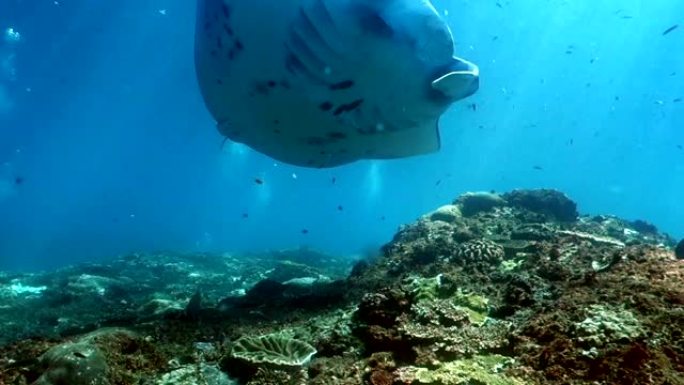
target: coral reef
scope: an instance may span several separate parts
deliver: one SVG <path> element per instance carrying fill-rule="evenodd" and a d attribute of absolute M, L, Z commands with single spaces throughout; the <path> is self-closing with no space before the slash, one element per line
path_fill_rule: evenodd
<path fill-rule="evenodd" d="M 106 264 L 84 264 L 48 274 L 0 274 L 0 384 L 195 384 L 380 385 L 665 384 L 684 385 L 684 271 L 683 246 L 644 221 L 627 221 L 610 215 L 579 216 L 575 202 L 555 190 L 518 190 L 502 194 L 471 192 L 401 228 L 375 261 L 357 261 L 300 249 L 250 256 L 174 254 L 128 255 Z"/>

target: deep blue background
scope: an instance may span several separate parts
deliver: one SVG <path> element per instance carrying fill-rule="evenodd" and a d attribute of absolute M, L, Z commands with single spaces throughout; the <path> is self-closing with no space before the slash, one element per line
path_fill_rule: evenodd
<path fill-rule="evenodd" d="M 482 73 L 481 90 L 471 99 L 455 105 L 442 119 L 443 149 L 437 154 L 404 160 L 360 163 L 335 169 L 313 170 L 288 167 L 235 144 L 221 149 L 221 139 L 203 105 L 195 82 L 192 55 L 194 0 L 49 1 L 3 0 L 0 4 L 0 30 L 12 27 L 22 35 L 19 43 L 0 42 L 0 269 L 46 269 L 77 261 L 107 258 L 123 252 L 142 250 L 253 250 L 308 245 L 338 253 L 357 254 L 388 241 L 399 226 L 467 191 L 539 187 L 559 188 L 579 202 L 581 212 L 616 214 L 630 219 L 647 219 L 674 236 L 684 237 L 684 100 L 684 62 L 684 2 L 674 0 L 609 2 L 440 0 L 434 5 L 444 11 L 457 39 L 457 54 L 479 63 Z M 674 24 L 683 25 L 665 36 L 661 33 Z M 19 186 L 12 182 L 17 175 L 25 179 Z M 264 185 L 254 184 L 254 177 L 264 179 Z M 476 112 L 467 106 L 476 102 Z"/>

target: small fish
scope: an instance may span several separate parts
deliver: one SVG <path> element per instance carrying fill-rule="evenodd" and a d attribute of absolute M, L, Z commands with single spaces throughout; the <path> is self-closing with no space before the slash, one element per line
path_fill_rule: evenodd
<path fill-rule="evenodd" d="M 302 229 L 301 232 L 303 234 L 308 234 L 309 232 L 309 230 L 307 229 Z"/>
<path fill-rule="evenodd" d="M 541 171 L 544 169 L 540 166 L 536 165 L 532 167 L 534 168 L 532 169 Z"/>
<path fill-rule="evenodd" d="M 384 215 L 380 217 L 380 220 L 384 221 L 386 218 Z"/>
<path fill-rule="evenodd" d="M 679 26 L 680 25 L 676 24 L 666 29 L 662 34 L 662 36 L 664 36 L 670 33 L 678 28 Z"/>
<path fill-rule="evenodd" d="M 332 177 L 331 182 L 333 184 L 337 183 L 336 182 L 336 177 Z"/>
<path fill-rule="evenodd" d="M 674 100 L 673 98 L 673 103 L 677 103 L 682 101 L 682 98 L 675 98 Z"/>
<path fill-rule="evenodd" d="M 441 184 L 442 180 L 440 179 L 435 182 L 435 186 L 437 186 Z"/>
<path fill-rule="evenodd" d="M 472 110 L 473 111 L 477 111 L 477 104 L 475 103 L 470 103 L 472 104 L 468 104 L 468 108 Z"/>
<path fill-rule="evenodd" d="M 15 185 L 20 185 L 24 183 L 24 178 L 19 176 L 17 177 L 15 177 L 14 181 Z"/>
<path fill-rule="evenodd" d="M 677 147 L 679 150 L 683 150 L 684 148 L 681 144 L 678 144 Z"/>
<path fill-rule="evenodd" d="M 245 219 L 249 218 L 249 214 L 245 212 L 245 213 L 242 214 L 242 218 Z"/>
<path fill-rule="evenodd" d="M 254 181 L 257 185 L 262 185 L 264 183 L 262 179 L 258 178 L 255 178 Z"/>
<path fill-rule="evenodd" d="M 343 211 L 344 209 L 342 205 L 338 205 L 337 207 L 338 211 Z"/>

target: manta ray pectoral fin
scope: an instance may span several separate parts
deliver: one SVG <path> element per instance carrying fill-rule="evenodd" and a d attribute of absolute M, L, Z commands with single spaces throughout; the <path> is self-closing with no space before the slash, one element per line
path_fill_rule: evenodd
<path fill-rule="evenodd" d="M 447 97 L 452 100 L 458 100 L 469 96 L 476 92 L 479 87 L 479 68 L 474 64 L 463 59 L 458 58 L 454 58 L 455 61 L 447 73 L 440 76 L 436 79 L 432 81 L 431 85 L 434 90 L 438 91 Z"/>

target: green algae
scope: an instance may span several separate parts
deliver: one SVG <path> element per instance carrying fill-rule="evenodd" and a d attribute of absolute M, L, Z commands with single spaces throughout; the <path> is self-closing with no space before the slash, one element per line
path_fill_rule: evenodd
<path fill-rule="evenodd" d="M 435 369 L 421 368 L 411 368 L 414 370 L 413 375 L 415 384 L 433 385 L 470 385 L 474 384 L 481 385 L 524 385 L 527 383 L 515 377 L 508 376 L 504 373 L 504 369 L 514 361 L 510 358 L 499 355 L 482 355 L 464 359 L 445 363 Z"/>
<path fill-rule="evenodd" d="M 481 325 L 486 321 L 489 311 L 489 300 L 485 297 L 472 293 L 466 293 L 459 289 L 453 297 L 453 301 L 458 307 L 467 312 L 470 322 L 476 325 Z"/>
<path fill-rule="evenodd" d="M 441 274 L 434 277 L 427 278 L 419 277 L 412 277 L 407 280 L 409 291 L 416 304 L 426 305 L 427 304 L 433 304 L 446 300 L 454 305 L 458 309 L 466 313 L 471 323 L 477 325 L 481 325 L 486 321 L 489 311 L 489 301 L 486 297 L 472 293 L 466 292 L 461 289 L 447 291 L 442 288 Z"/>
<path fill-rule="evenodd" d="M 580 341 L 589 343 L 595 346 L 601 347 L 611 342 L 622 341 L 631 341 L 643 335 L 644 331 L 640 322 L 633 313 L 628 310 L 620 308 L 611 308 L 601 305 L 591 305 L 587 311 L 587 317 L 582 321 L 575 324 L 575 329 Z"/>
<path fill-rule="evenodd" d="M 416 303 L 420 303 L 426 301 L 433 301 L 440 298 L 441 294 L 440 291 L 442 274 L 436 275 L 438 276 L 428 278 L 415 276 L 407 278 L 406 283 L 410 294 Z"/>

